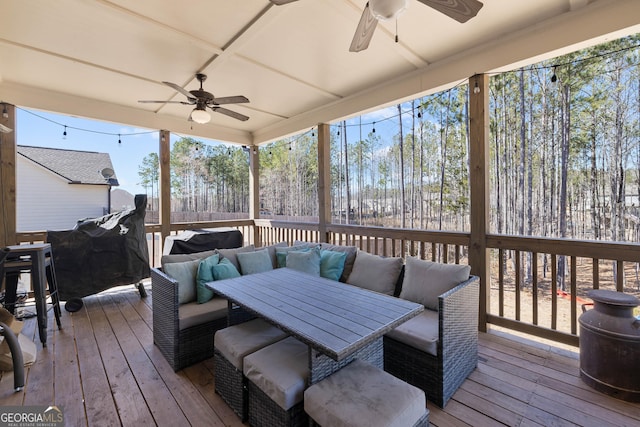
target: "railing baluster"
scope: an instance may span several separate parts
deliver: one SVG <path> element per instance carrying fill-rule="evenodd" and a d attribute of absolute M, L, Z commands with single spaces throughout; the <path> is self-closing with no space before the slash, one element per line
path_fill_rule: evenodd
<path fill-rule="evenodd" d="M 516 320 L 520 320 L 521 306 L 521 280 L 522 276 L 521 267 L 521 252 L 517 250 L 515 252 L 515 312 L 515 316 Z"/>
<path fill-rule="evenodd" d="M 551 316 L 551 329 L 557 329 L 557 281 L 557 258 L 556 254 L 551 254 L 551 271 L 552 269 L 551 286 L 552 309 Z"/>
<path fill-rule="evenodd" d="M 616 290 L 619 292 L 624 292 L 624 283 L 625 279 L 624 272 L 624 261 L 616 261 Z"/>
<path fill-rule="evenodd" d="M 577 264 L 576 266 L 577 259 L 575 256 L 571 256 L 570 261 L 571 261 L 570 280 L 570 286 L 571 298 L 570 302 L 571 310 L 571 334 L 577 334 Z"/>
<path fill-rule="evenodd" d="M 498 249 L 498 283 L 499 291 L 498 289 L 499 296 L 498 294 L 499 302 L 499 316 L 504 318 L 504 275 L 505 259 L 504 261 L 505 251 L 502 249 Z"/>
<path fill-rule="evenodd" d="M 537 326 L 538 322 L 538 254 L 534 251 L 531 258 L 532 266 L 531 265 L 532 271 L 532 323 Z"/>

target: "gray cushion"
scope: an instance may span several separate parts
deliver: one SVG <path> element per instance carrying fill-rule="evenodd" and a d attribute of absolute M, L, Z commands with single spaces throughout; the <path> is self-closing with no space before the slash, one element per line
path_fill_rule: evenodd
<path fill-rule="evenodd" d="M 238 262 L 237 255 L 239 253 L 251 252 L 255 251 L 255 247 L 252 243 L 252 245 L 245 246 L 240 248 L 228 249 L 219 249 L 217 250 L 221 257 L 228 259 L 235 266 L 238 271 L 240 271 L 240 266 Z"/>
<path fill-rule="evenodd" d="M 260 250 L 257 250 L 253 252 L 239 253 L 237 255 L 238 261 L 240 265 L 240 270 L 243 275 L 255 274 L 267 271 L 273 270 L 273 265 L 267 249 Z"/>
<path fill-rule="evenodd" d="M 277 264 L 277 268 L 286 267 L 286 258 L 289 252 L 293 251 L 297 251 L 304 252 L 310 250 L 311 246 L 307 245 L 294 245 L 296 246 L 284 247 L 279 247 L 275 248 Z"/>
<path fill-rule="evenodd" d="M 404 343 L 424 352 L 437 356 L 437 347 L 439 336 L 439 317 L 438 312 L 431 310 L 425 310 L 418 315 L 405 322 L 386 334 L 389 337 Z"/>
<path fill-rule="evenodd" d="M 288 410 L 296 404 L 302 401 L 307 379 L 309 375 L 308 360 L 308 346 L 292 337 L 288 337 L 253 353 L 245 357 L 243 364 L 244 375 L 284 410 Z"/>
<path fill-rule="evenodd" d="M 287 254 L 286 261 L 286 267 L 309 274 L 318 277 L 320 276 L 320 269 L 321 257 L 319 248 L 315 247 L 305 252 L 299 251 L 292 251 Z"/>
<path fill-rule="evenodd" d="M 310 387 L 304 392 L 304 408 L 308 415 L 321 426 L 342 427 L 363 427 L 378 426 L 401 427 L 413 426 L 426 412 L 426 399 L 423 391 L 362 360 L 355 360 L 350 364 Z"/>
<path fill-rule="evenodd" d="M 244 357 L 256 351 L 287 337 L 286 333 L 261 319 L 256 319 L 235 325 L 216 331 L 214 341 L 215 348 L 238 370 L 242 370 Z"/>
<path fill-rule="evenodd" d="M 264 249 L 268 249 L 269 255 L 272 261 L 273 267 L 274 269 L 278 267 L 277 265 L 276 252 L 276 248 L 283 248 L 288 246 L 287 242 L 284 241 L 279 243 L 272 245 L 264 247 Z"/>
<path fill-rule="evenodd" d="M 438 297 L 456 286 L 462 282 L 468 280 L 470 272 L 470 265 L 465 265 L 436 263 L 412 257 L 407 257 L 405 275 L 400 298 L 412 301 L 423 305 L 427 308 L 433 310 L 438 310 Z"/>
<path fill-rule="evenodd" d="M 200 304 L 195 302 L 184 304 L 180 306 L 178 315 L 179 319 L 179 329 L 181 330 L 225 317 L 227 314 L 227 300 L 219 297 L 215 297 L 205 303 Z"/>
<path fill-rule="evenodd" d="M 385 258 L 377 255 L 373 255 L 363 251 L 358 251 L 353 267 L 353 269 L 347 280 L 347 283 L 364 288 L 389 295 L 394 295 L 395 286 L 402 269 L 402 259 L 398 257 L 393 257 Z"/>
<path fill-rule="evenodd" d="M 164 272 L 169 276 L 178 282 L 178 303 L 183 304 L 191 302 L 196 300 L 196 278 L 198 267 L 200 263 L 201 259 L 197 259 L 189 261 L 168 263 L 164 267 Z"/>
<path fill-rule="evenodd" d="M 346 257 L 343 271 L 340 277 L 340 282 L 346 282 L 348 278 L 352 271 L 356 257 L 358 249 L 354 246 L 347 246 L 337 245 L 326 243 L 321 243 L 321 250 L 328 250 L 347 253 Z"/>

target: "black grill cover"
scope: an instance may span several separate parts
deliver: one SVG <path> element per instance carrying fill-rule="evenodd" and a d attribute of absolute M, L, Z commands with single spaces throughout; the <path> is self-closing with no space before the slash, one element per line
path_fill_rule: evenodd
<path fill-rule="evenodd" d="M 229 249 L 238 248 L 243 245 L 243 234 L 238 230 L 227 227 L 223 227 L 209 230 L 205 229 L 188 230 L 173 236 L 166 237 L 163 252 L 163 254 L 186 254 L 199 252 L 216 249 Z"/>
<path fill-rule="evenodd" d="M 147 196 L 143 195 L 135 195 L 135 208 L 106 215 L 98 218 L 79 221 L 73 230 L 47 232 L 47 241 L 51 244 L 60 299 L 64 301 L 74 298 L 79 298 L 100 292 L 111 287 L 135 283 L 150 276 L 149 257 L 144 221 Z"/>

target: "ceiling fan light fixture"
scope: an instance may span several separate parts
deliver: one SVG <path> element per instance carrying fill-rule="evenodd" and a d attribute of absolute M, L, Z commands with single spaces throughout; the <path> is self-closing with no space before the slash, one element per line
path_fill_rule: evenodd
<path fill-rule="evenodd" d="M 369 5 L 372 15 L 377 19 L 382 21 L 391 19 L 395 18 L 408 7 L 408 0 L 369 0 Z"/>
<path fill-rule="evenodd" d="M 191 116 L 192 120 L 196 122 L 196 123 L 203 124 L 208 123 L 211 119 L 211 115 L 202 107 L 198 106 L 192 111 Z"/>

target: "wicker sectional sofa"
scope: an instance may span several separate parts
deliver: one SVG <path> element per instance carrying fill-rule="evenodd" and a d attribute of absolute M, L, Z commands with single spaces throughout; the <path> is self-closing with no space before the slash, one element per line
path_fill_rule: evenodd
<path fill-rule="evenodd" d="M 344 269 L 338 280 L 424 304 L 426 309 L 419 319 L 408 322 L 384 337 L 385 370 L 425 391 L 428 399 L 442 407 L 477 365 L 478 297 L 479 279 L 468 274 L 468 266 L 434 263 L 407 257 L 407 266 L 399 258 L 384 258 L 361 251 L 354 247 L 321 244 L 324 249 L 346 253 Z M 203 304 L 195 302 L 179 304 L 179 282 L 159 269 L 151 270 L 152 284 L 154 341 L 175 371 L 213 356 L 214 352 L 213 338 L 216 331 L 227 326 L 227 301 L 217 296 Z M 273 267 L 277 267 L 276 247 L 285 247 L 286 243 L 269 247 L 273 262 Z M 441 279 L 448 283 L 432 286 L 427 282 Z M 431 294 L 425 296 L 420 293 L 426 282 Z M 296 242 L 294 247 L 298 248 L 310 245 Z M 255 248 L 243 248 L 242 251 L 253 251 Z M 287 249 L 278 249 L 279 255 Z M 204 256 L 192 253 L 192 257 Z"/>

